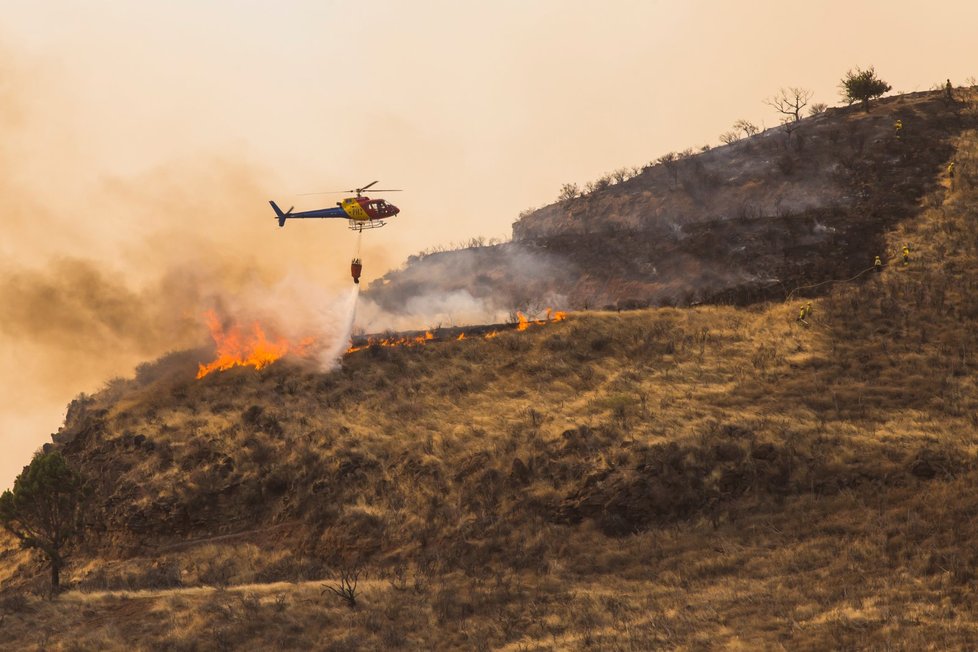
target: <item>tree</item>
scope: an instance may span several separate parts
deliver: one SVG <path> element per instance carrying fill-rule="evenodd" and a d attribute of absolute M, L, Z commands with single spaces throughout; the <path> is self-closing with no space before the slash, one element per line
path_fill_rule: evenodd
<path fill-rule="evenodd" d="M 786 137 L 784 145 L 786 149 L 793 143 L 792 135 L 797 131 L 799 135 L 794 139 L 794 143 L 797 149 L 800 151 L 802 141 L 800 135 L 800 126 L 789 118 L 785 118 L 782 123 L 781 128 Z"/>
<path fill-rule="evenodd" d="M 331 592 L 342 599 L 349 608 L 354 609 L 357 605 L 357 590 L 358 580 L 362 570 L 358 567 L 348 569 L 341 570 L 341 582 L 339 587 L 335 587 L 330 585 L 324 585 L 323 595 L 329 592 Z"/>
<path fill-rule="evenodd" d="M 609 175 L 604 175 L 595 181 L 594 184 L 595 191 L 601 191 L 606 190 L 611 187 L 612 183 L 612 177 Z"/>
<path fill-rule="evenodd" d="M 740 139 L 740 137 L 738 133 L 734 131 L 728 131 L 723 133 L 719 137 L 720 141 L 725 144 L 730 144 Z"/>
<path fill-rule="evenodd" d="M 626 167 L 622 167 L 615 170 L 610 174 L 614 180 L 616 184 L 622 183 L 627 180 L 634 176 L 631 168 Z"/>
<path fill-rule="evenodd" d="M 558 201 L 565 201 L 573 199 L 580 195 L 580 190 L 576 183 L 567 183 L 562 186 L 558 197 Z"/>
<path fill-rule="evenodd" d="M 814 92 L 806 89 L 792 87 L 787 89 L 782 88 L 777 95 L 764 101 L 764 103 L 775 108 L 778 112 L 788 116 L 792 116 L 795 121 L 799 121 L 801 110 L 807 105 Z"/>
<path fill-rule="evenodd" d="M 756 125 L 745 119 L 738 119 L 733 125 L 733 129 L 737 131 L 743 131 L 745 136 L 746 137 L 750 137 L 758 133 L 759 129 Z"/>
<path fill-rule="evenodd" d="M 854 70 L 849 70 L 841 81 L 840 85 L 843 97 L 850 105 L 857 101 L 861 102 L 863 108 L 866 112 L 870 111 L 870 100 L 881 96 L 891 90 L 891 86 L 877 77 L 873 66 L 861 71 L 858 67 Z"/>
<path fill-rule="evenodd" d="M 818 115 L 824 112 L 828 109 L 828 105 L 824 103 L 815 103 L 809 107 L 809 111 L 808 112 L 809 116 L 813 116 Z"/>
<path fill-rule="evenodd" d="M 65 564 L 64 547 L 69 538 L 76 533 L 80 526 L 81 506 L 85 484 L 81 476 L 69 466 L 59 451 L 48 453 L 38 452 L 16 479 L 12 490 L 6 490 L 0 497 L 0 525 L 19 540 L 23 548 L 40 550 L 48 559 L 51 569 L 51 591 L 53 596 L 58 590 L 60 570 Z"/>
<path fill-rule="evenodd" d="M 678 162 L 681 157 L 674 152 L 670 152 L 659 157 L 656 161 L 659 164 L 663 165 L 668 173 L 672 176 L 674 186 L 678 186 L 679 166 Z"/>

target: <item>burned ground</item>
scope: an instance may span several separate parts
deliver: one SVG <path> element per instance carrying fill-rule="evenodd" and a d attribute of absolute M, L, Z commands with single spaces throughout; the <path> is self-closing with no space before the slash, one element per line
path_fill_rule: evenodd
<path fill-rule="evenodd" d="M 947 103 L 940 92 L 908 94 L 882 101 L 869 115 L 855 107 L 836 109 L 802 120 L 788 136 L 781 127 L 677 161 L 675 178 L 662 164 L 648 167 L 635 177 L 587 195 L 547 206 L 522 217 L 513 226 L 513 242 L 418 257 L 370 286 L 365 295 L 390 310 L 414 314 L 412 304 L 424 296 L 464 291 L 480 299 L 489 310 L 535 309 L 561 299 L 560 308 L 585 309 L 709 303 L 745 303 L 783 297 L 794 288 L 851 276 L 872 264 L 873 256 L 884 253 L 884 233 L 917 211 L 921 200 L 935 191 L 937 180 L 951 156 L 951 139 L 975 124 L 964 102 Z M 892 126 L 898 118 L 906 126 L 898 135 Z"/>
<path fill-rule="evenodd" d="M 863 211 L 886 262 L 883 271 L 820 289 L 808 326 L 795 322 L 799 301 L 581 312 L 565 320 L 483 338 L 454 339 L 410 347 L 371 347 L 345 355 L 341 369 L 325 374 L 284 360 L 258 372 L 241 367 L 195 380 L 202 352 L 175 353 L 74 402 L 54 443 L 94 483 L 86 536 L 76 544 L 64 575 L 73 590 L 52 603 L 42 599 L 44 569 L 8 541 L 0 559 L 2 633 L 21 648 L 147 649 L 633 649 L 717 647 L 815 649 L 968 647 L 978 619 L 974 601 L 978 431 L 978 237 L 978 135 L 946 136 L 959 172 L 952 189 L 936 167 L 923 183 L 919 203 L 906 218 L 894 218 L 895 205 Z M 820 217 L 784 217 L 785 247 L 816 228 L 859 228 L 822 207 Z M 364 573 L 354 610 L 324 589 L 357 568 Z M 710 241 L 716 230 L 690 224 L 685 242 Z M 750 216 L 741 221 L 762 241 L 773 228 Z M 897 254 L 905 241 L 913 244 L 908 266 Z M 832 272 L 854 273 L 844 260 Z M 958 108 L 966 121 L 974 106 Z"/>

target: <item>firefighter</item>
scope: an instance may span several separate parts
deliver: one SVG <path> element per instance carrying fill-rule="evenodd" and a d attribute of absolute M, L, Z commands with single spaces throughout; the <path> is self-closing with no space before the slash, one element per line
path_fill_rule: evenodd
<path fill-rule="evenodd" d="M 909 244 L 905 244 L 902 249 L 903 262 L 904 266 L 909 264 L 909 260 L 910 251 Z"/>
<path fill-rule="evenodd" d="M 874 260 L 874 268 L 877 273 L 881 272 L 882 266 L 882 262 L 879 256 L 877 255 Z"/>
<path fill-rule="evenodd" d="M 953 181 L 954 177 L 954 171 L 955 165 L 954 161 L 952 161 L 947 165 L 947 170 L 948 178 Z"/>
<path fill-rule="evenodd" d="M 947 100 L 953 100 L 952 85 L 949 79 L 947 79 L 945 87 L 945 94 Z"/>
<path fill-rule="evenodd" d="M 902 120 L 898 119 L 894 122 L 894 127 L 896 138 L 900 138 L 903 125 Z"/>
<path fill-rule="evenodd" d="M 811 301 L 808 301 L 804 308 L 804 315 L 806 319 L 810 318 L 813 311 L 813 305 Z"/>
<path fill-rule="evenodd" d="M 797 321 L 807 326 L 809 324 L 806 320 L 807 313 L 806 308 L 808 306 L 802 305 L 800 309 L 798 314 Z"/>

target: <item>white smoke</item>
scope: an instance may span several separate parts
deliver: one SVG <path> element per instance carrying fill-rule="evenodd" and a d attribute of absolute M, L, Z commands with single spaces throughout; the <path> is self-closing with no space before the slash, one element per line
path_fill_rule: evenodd
<path fill-rule="evenodd" d="M 547 308 L 562 310 L 570 309 L 565 291 L 579 280 L 576 265 L 545 250 L 512 243 L 501 245 L 463 249 L 430 255 L 414 260 L 401 269 L 390 272 L 377 282 L 371 284 L 361 301 L 356 332 L 373 333 L 507 322 L 519 311 L 532 318 L 536 314 L 545 314 Z"/>
<path fill-rule="evenodd" d="M 292 344 L 313 340 L 308 350 L 310 359 L 315 360 L 322 371 L 334 369 L 349 345 L 359 292 L 359 285 L 340 289 L 326 289 L 305 275 L 294 271 L 274 284 L 254 283 L 232 296 L 224 295 L 214 299 L 214 308 L 222 321 L 244 327 L 254 322 L 260 324 L 270 338 L 284 337 Z"/>
<path fill-rule="evenodd" d="M 375 333 L 390 331 L 414 330 L 475 324 L 498 323 L 505 322 L 509 316 L 509 311 L 495 304 L 492 298 L 476 298 L 466 290 L 454 290 L 443 294 L 433 293 L 412 296 L 407 298 L 401 310 L 396 313 L 389 312 L 370 299 L 361 300 L 356 321 L 356 332 Z"/>

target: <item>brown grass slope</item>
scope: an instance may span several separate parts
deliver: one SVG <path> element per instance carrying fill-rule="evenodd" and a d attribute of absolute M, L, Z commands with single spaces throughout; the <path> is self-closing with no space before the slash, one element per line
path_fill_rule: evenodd
<path fill-rule="evenodd" d="M 370 286 L 366 295 L 392 312 L 427 294 L 466 291 L 500 309 L 534 309 L 555 299 L 571 309 L 660 305 L 687 305 L 698 302 L 743 304 L 780 297 L 795 286 L 851 276 L 866 265 L 866 254 L 881 247 L 884 234 L 913 213 L 950 156 L 950 138 L 975 125 L 962 102 L 947 102 L 941 92 L 924 92 L 884 99 L 868 114 L 856 107 L 833 109 L 793 124 L 790 136 L 780 126 L 735 143 L 690 156 L 669 165 L 653 165 L 632 178 L 578 198 L 555 203 L 524 216 L 513 225 L 514 242 L 420 256 Z M 899 135 L 893 127 L 897 118 L 905 125 Z"/>
<path fill-rule="evenodd" d="M 325 375 L 283 362 L 257 373 L 241 369 L 194 381 L 195 362 L 207 352 L 176 353 L 73 403 L 57 444 L 96 486 L 86 539 L 78 544 L 65 575 L 74 589 L 52 603 L 36 597 L 45 578 L 36 562 L 8 545 L 0 564 L 0 633 L 17 649 L 564 649 L 901 649 L 970 648 L 978 638 L 974 539 L 978 536 L 978 355 L 978 133 L 948 134 L 958 170 L 953 189 L 935 171 L 917 212 L 886 232 L 884 272 L 832 287 L 815 305 L 809 328 L 794 322 L 799 302 L 579 314 L 561 323 L 483 340 L 450 341 L 416 348 L 364 350 L 346 357 L 340 370 Z M 323 590 L 355 568 L 364 569 L 355 609 Z M 978 110 L 974 97 L 957 109 L 969 121 Z M 898 252 L 906 241 L 912 245 L 911 264 L 903 266 Z"/>

